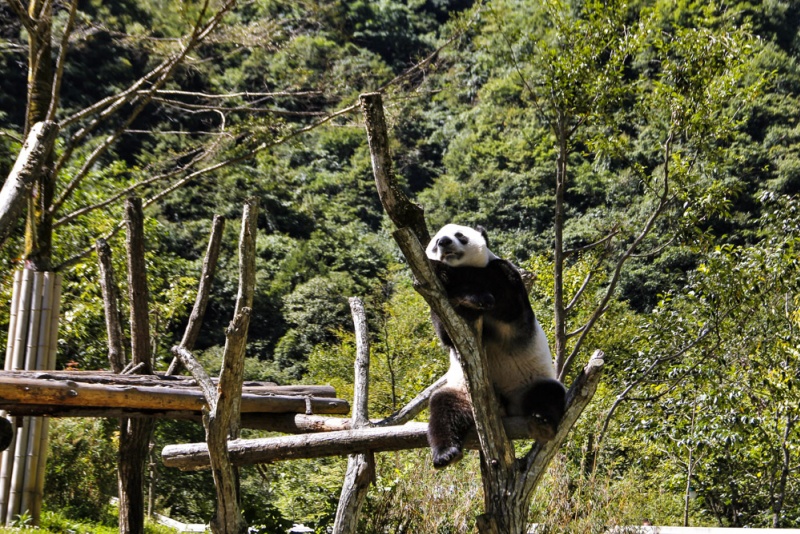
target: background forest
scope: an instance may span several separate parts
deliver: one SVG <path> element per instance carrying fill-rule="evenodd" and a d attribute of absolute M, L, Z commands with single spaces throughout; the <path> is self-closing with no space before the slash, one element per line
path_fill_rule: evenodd
<path fill-rule="evenodd" d="M 697 2 L 689 0 L 515 0 L 251 1 L 240 1 L 147 99 L 131 100 L 82 138 L 78 124 L 68 124 L 56 147 L 59 199 L 53 232 L 52 264 L 65 275 L 57 366 L 91 370 L 109 367 L 96 256 L 87 251 L 122 220 L 122 201 L 129 193 L 156 199 L 145 211 L 156 368 L 164 371 L 188 319 L 213 214 L 237 221 L 245 198 L 259 197 L 258 273 L 245 379 L 335 385 L 340 398 L 351 397 L 354 338 L 346 296 L 365 299 L 372 341 L 371 416 L 389 415 L 444 373 L 448 360 L 430 328 L 427 307 L 415 291 L 377 197 L 357 96 L 361 92 L 383 90 L 396 170 L 411 197 L 424 207 L 430 230 L 448 222 L 486 226 L 495 253 L 534 273 L 531 304 L 554 344 L 554 239 L 564 243 L 563 299 L 569 311 L 562 342 L 569 357 L 563 379 L 568 385 L 595 348 L 607 353 L 604 381 L 534 498 L 530 519 L 554 531 L 595 532 L 617 524 L 674 524 L 800 528 L 800 250 L 800 4 L 787 0 Z M 65 50 L 58 120 L 130 87 L 175 50 L 206 4 L 173 0 L 81 0 L 71 18 L 66 2 L 53 4 L 53 55 Z M 443 472 L 433 472 L 427 450 L 379 455 L 377 481 L 367 500 L 362 532 L 469 532 L 482 500 L 476 455 Z M 115 493 L 116 421 L 63 419 L 52 422 L 45 507 L 63 519 L 114 523 L 108 498 Z M 241 470 L 247 522 L 273 533 L 299 522 L 323 532 L 332 523 L 346 462 L 334 458 L 251 467 Z M 0 175 L 7 176 L 21 147 L 25 126 L 28 38 L 10 0 L 0 4 Z M 211 473 L 167 471 L 156 458 L 165 444 L 204 441 L 201 425 L 161 421 L 157 427 L 151 483 L 156 511 L 189 522 L 206 522 L 214 508 Z M 227 225 L 218 274 L 197 349 L 205 365 L 217 370 L 236 293 L 236 222 Z M 23 264 L 23 220 L 0 251 L 0 302 L 9 302 L 12 272 Z M 124 272 L 123 235 L 110 237 L 118 272 Z M 9 306 L 0 306 L 0 341 L 5 342 Z M 556 209 L 557 176 L 566 177 L 562 209 Z M 553 235 L 556 218 L 564 221 L 563 235 Z"/>

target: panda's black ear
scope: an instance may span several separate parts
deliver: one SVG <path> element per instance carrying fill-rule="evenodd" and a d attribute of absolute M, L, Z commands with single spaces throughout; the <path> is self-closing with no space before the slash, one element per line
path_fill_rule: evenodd
<path fill-rule="evenodd" d="M 479 232 L 484 239 L 485 242 L 487 247 L 489 246 L 489 241 L 488 234 L 486 230 L 483 226 L 479 225 L 475 226 L 475 230 Z"/>

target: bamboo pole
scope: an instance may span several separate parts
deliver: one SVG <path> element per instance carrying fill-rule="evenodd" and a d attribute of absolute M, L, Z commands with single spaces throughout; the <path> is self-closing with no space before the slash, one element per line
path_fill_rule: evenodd
<path fill-rule="evenodd" d="M 27 438 L 30 422 L 30 418 L 24 417 L 18 425 L 16 435 L 16 442 L 13 457 L 8 495 L 7 500 L 6 523 L 13 521 L 15 517 L 19 515 L 18 509 L 21 496 L 21 485 L 24 472 L 25 455 L 27 452 Z"/>
<path fill-rule="evenodd" d="M 28 324 L 30 305 L 31 292 L 33 280 L 33 271 L 24 268 L 20 289 L 20 297 L 14 336 L 15 336 L 14 345 L 12 356 L 11 370 L 24 369 L 24 351 Z"/>
<path fill-rule="evenodd" d="M 22 514 L 26 510 L 22 507 L 24 496 L 24 486 L 28 469 L 27 461 L 30 453 L 31 432 L 35 433 L 36 422 L 34 418 L 23 418 L 22 424 L 17 433 L 17 442 L 15 448 L 13 468 L 11 474 L 11 482 L 8 499 L 7 522 Z M 24 370 L 30 370 L 36 367 L 37 336 L 41 320 L 42 302 L 41 298 L 43 281 L 43 276 L 41 272 L 29 270 L 32 281 L 30 285 L 30 292 L 26 300 L 29 306 L 27 330 L 21 335 L 25 337 L 22 344 L 25 348 L 24 354 L 20 354 Z M 17 337 L 19 341 L 23 337 Z"/>
<path fill-rule="evenodd" d="M 56 365 L 58 336 L 60 317 L 60 300 L 62 288 L 62 274 L 49 273 L 53 278 L 51 319 L 49 327 L 49 341 L 45 369 L 54 369 Z M 35 487 L 35 496 L 31 513 L 35 524 L 39 523 L 43 498 L 45 478 L 47 454 L 49 446 L 49 419 L 42 418 L 43 425 L 39 448 L 40 452 Z"/>
<path fill-rule="evenodd" d="M 16 348 L 16 331 L 19 318 L 18 316 L 22 300 L 22 288 L 23 270 L 17 270 L 14 275 L 12 298 L 6 355 L 4 366 L 4 370 L 12 370 L 14 366 L 14 360 Z M 8 447 L 3 451 L 0 461 L 0 524 L 6 524 L 6 510 L 10 488 L 11 472 L 13 468 L 13 454 L 16 444 L 16 432 L 12 425 L 12 440 Z M 12 418 L 11 422 L 13 426 L 16 420 Z M 3 412 L 4 418 L 7 413 Z"/>
<path fill-rule="evenodd" d="M 12 297 L 9 320 L 9 326 L 8 330 L 6 354 L 4 365 L 4 369 L 10 370 L 10 366 L 13 356 L 14 342 L 15 338 L 14 335 L 16 328 L 16 322 L 20 298 L 20 288 L 22 276 L 22 270 L 17 270 L 14 274 L 13 280 Z"/>
<path fill-rule="evenodd" d="M 33 339 L 32 350 L 29 354 L 32 369 L 41 369 L 46 366 L 49 354 L 50 332 L 50 320 L 52 304 L 53 278 L 49 273 L 38 272 L 34 275 L 40 282 L 39 287 L 40 291 L 34 293 L 33 298 L 39 309 L 39 324 L 29 332 L 29 339 Z M 39 459 L 43 453 L 40 448 L 43 429 L 46 422 L 41 416 L 30 419 L 28 442 L 20 508 L 20 513 L 32 511 L 35 499 L 35 488 L 38 477 Z"/>

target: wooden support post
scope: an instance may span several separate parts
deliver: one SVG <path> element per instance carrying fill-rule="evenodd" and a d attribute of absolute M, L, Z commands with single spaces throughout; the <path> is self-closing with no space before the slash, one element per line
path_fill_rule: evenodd
<path fill-rule="evenodd" d="M 152 368 L 149 325 L 149 308 L 145 261 L 144 220 L 141 198 L 129 198 L 125 204 L 127 235 L 126 244 L 128 264 L 128 279 L 130 306 L 131 350 L 132 364 L 141 366 L 141 374 L 152 374 Z M 142 534 L 144 530 L 144 475 L 149 445 L 154 427 L 154 420 L 150 418 L 122 419 L 121 424 L 118 465 L 119 499 L 119 526 L 121 534 Z"/>
<path fill-rule="evenodd" d="M 229 459 L 227 439 L 237 439 L 239 431 L 245 348 L 255 285 L 255 247 L 258 201 L 253 198 L 246 203 L 243 211 L 239 247 L 239 287 L 233 318 L 226 332 L 226 342 L 219 382 L 216 388 L 207 373 L 186 347 L 182 345 L 172 348 L 173 352 L 197 381 L 201 388 L 208 404 L 208 410 L 204 413 L 203 422 L 206 429 L 206 443 L 215 484 L 217 500 L 215 513 L 210 522 L 211 529 L 216 534 L 241 534 L 247 532 L 247 525 L 241 513 L 238 489 L 238 470 Z M 192 314 L 183 341 L 191 340 L 189 333 L 203 317 Z"/>
<path fill-rule="evenodd" d="M 335 519 L 333 534 L 355 534 L 357 530 L 359 514 L 371 483 L 375 477 L 375 459 L 372 450 L 363 453 L 351 454 L 348 458 L 348 464 Z M 368 403 L 370 352 L 366 316 L 361 299 L 354 297 L 349 300 L 355 328 L 357 351 L 355 362 L 355 371 L 352 428 L 357 429 L 369 426 Z"/>
<path fill-rule="evenodd" d="M 101 238 L 96 241 L 96 250 L 99 264 L 100 284 L 103 298 L 108 344 L 108 357 L 111 370 L 116 373 L 121 373 L 125 366 L 126 357 L 124 351 L 122 327 L 118 306 L 119 290 L 115 279 L 112 262 L 111 249 L 107 241 Z"/>

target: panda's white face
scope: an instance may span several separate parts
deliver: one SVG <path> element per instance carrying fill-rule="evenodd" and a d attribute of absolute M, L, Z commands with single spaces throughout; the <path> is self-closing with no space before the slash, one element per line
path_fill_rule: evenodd
<path fill-rule="evenodd" d="M 452 267 L 468 266 L 475 267 L 485 267 L 490 261 L 496 257 L 488 248 L 485 237 L 477 230 L 470 227 L 453 224 L 447 224 L 439 230 L 430 242 L 426 250 L 427 257 L 432 260 L 440 261 Z"/>

